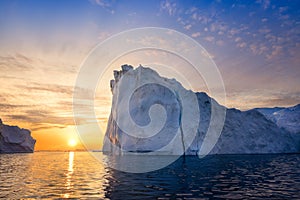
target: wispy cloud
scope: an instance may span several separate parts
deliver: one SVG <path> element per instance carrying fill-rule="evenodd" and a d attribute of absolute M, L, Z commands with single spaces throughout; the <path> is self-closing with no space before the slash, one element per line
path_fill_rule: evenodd
<path fill-rule="evenodd" d="M 59 62 L 43 60 L 39 58 L 33 57 L 18 53 L 13 54 L 1 55 L 0 56 L 0 66 L 1 70 L 7 72 L 5 73 L 1 73 L 0 76 L 8 78 L 25 78 L 27 79 L 26 75 L 30 76 L 33 73 L 44 73 L 49 75 L 49 73 L 63 72 L 66 74 L 73 74 L 77 72 L 76 67 L 75 66 L 64 63 L 59 63 Z M 16 76 L 12 76 L 12 74 L 14 75 Z"/>
<path fill-rule="evenodd" d="M 300 92 L 291 94 L 287 92 L 279 91 L 266 90 L 260 89 L 254 89 L 256 90 L 238 91 L 232 92 L 228 95 L 227 96 L 227 102 L 231 102 L 226 106 L 231 107 L 236 107 L 236 105 L 240 105 L 238 107 L 243 110 L 262 107 L 271 107 L 280 106 L 285 107 L 292 106 L 298 104 L 299 104 Z"/>
<path fill-rule="evenodd" d="M 18 70 L 20 71 L 24 71 L 33 70 L 34 67 L 32 66 L 33 64 L 33 60 L 23 55 L 19 54 L 16 54 L 14 55 L 0 56 L 0 64 L 1 70 L 10 71 Z"/>
<path fill-rule="evenodd" d="M 196 38 L 202 35 L 201 34 L 200 32 L 195 32 L 194 34 L 193 32 L 191 36 L 194 38 Z"/>
<path fill-rule="evenodd" d="M 222 40 L 218 40 L 217 42 L 216 40 L 216 44 L 219 46 L 224 46 L 225 44 L 226 43 Z"/>
<path fill-rule="evenodd" d="M 263 9 L 265 10 L 269 8 L 271 4 L 270 0 L 257 0 L 256 3 L 260 4 Z"/>
<path fill-rule="evenodd" d="M 31 128 L 31 131 L 42 131 L 48 129 L 57 128 L 62 129 L 68 127 L 64 125 L 58 125 L 43 123 L 41 123 L 37 124 L 37 122 L 33 128 Z"/>
<path fill-rule="evenodd" d="M 212 3 L 208 9 L 203 9 L 200 7 L 190 6 L 192 7 L 182 7 L 183 11 L 178 12 L 177 1 L 163 1 L 162 5 L 164 11 L 170 15 L 176 17 L 176 21 L 181 25 L 183 30 L 189 31 L 191 36 L 201 42 L 209 42 L 213 45 L 222 46 L 223 42 L 215 42 L 218 41 L 226 41 L 227 44 L 237 48 L 242 52 L 249 53 L 253 53 L 254 55 L 263 57 L 267 61 L 274 61 L 274 59 L 282 59 L 287 56 L 288 49 L 294 48 L 295 42 L 299 41 L 299 27 L 299 22 L 297 25 L 297 20 L 288 13 L 289 9 L 290 9 L 288 5 L 284 6 L 278 6 L 268 0 L 259 0 L 254 4 L 249 4 L 241 2 L 236 3 L 230 7 L 227 6 L 222 3 Z M 242 17 L 233 19 L 225 13 L 231 12 L 233 16 L 237 15 Z M 268 19 L 272 17 L 272 21 Z"/>
<path fill-rule="evenodd" d="M 103 31 L 99 33 L 98 38 L 101 42 L 102 41 L 110 37 L 111 35 L 109 32 Z"/>
<path fill-rule="evenodd" d="M 166 11 L 170 16 L 174 16 L 178 10 L 175 2 L 173 2 L 175 1 L 165 0 L 161 2 L 160 8 L 162 11 Z"/>
<path fill-rule="evenodd" d="M 0 106 L 1 115 L 0 117 L 7 121 L 18 124 L 20 122 L 30 124 L 30 128 L 37 131 L 36 127 L 38 124 L 45 123 L 60 126 L 65 126 L 73 124 L 72 106 L 61 105 L 56 101 L 68 100 L 72 100 L 74 79 L 69 77 L 77 75 L 76 74 L 73 66 L 66 66 L 62 63 L 58 63 L 48 62 L 44 60 L 33 58 L 23 54 L 16 53 L 12 55 L 1 55 L 0 60 L 0 64 L 1 70 L 0 75 L 1 79 L 0 98 L 1 101 Z"/>
<path fill-rule="evenodd" d="M 23 108 L 29 106 L 27 105 L 18 105 L 6 103 L 0 103 L 0 110 L 2 113 L 3 114 L 6 112 L 10 112 L 15 110 L 18 109 Z"/>
<path fill-rule="evenodd" d="M 184 29 L 189 30 L 193 27 L 191 26 L 193 25 L 189 24 L 185 26 L 184 25 Z"/>
<path fill-rule="evenodd" d="M 204 38 L 206 41 L 210 42 L 214 42 L 215 40 L 216 39 L 212 36 L 208 36 Z"/>
<path fill-rule="evenodd" d="M 113 6 L 112 3 L 114 2 L 107 0 L 89 0 L 92 4 L 97 5 L 105 9 L 111 13 L 112 14 L 116 13 L 115 12 L 114 8 L 113 10 Z"/>
<path fill-rule="evenodd" d="M 69 96 L 71 96 L 73 93 L 73 87 L 71 86 L 67 86 L 56 84 L 44 84 L 33 82 L 26 85 L 27 86 L 21 85 L 16 85 L 16 87 L 20 88 L 26 91 L 31 93 L 38 92 L 49 92 L 57 94 L 65 94 Z"/>

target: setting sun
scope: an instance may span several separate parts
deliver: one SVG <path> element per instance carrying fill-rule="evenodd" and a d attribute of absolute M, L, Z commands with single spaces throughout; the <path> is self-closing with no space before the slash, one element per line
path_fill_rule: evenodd
<path fill-rule="evenodd" d="M 68 145 L 72 147 L 76 146 L 77 145 L 77 141 L 75 139 L 71 139 L 68 141 Z"/>

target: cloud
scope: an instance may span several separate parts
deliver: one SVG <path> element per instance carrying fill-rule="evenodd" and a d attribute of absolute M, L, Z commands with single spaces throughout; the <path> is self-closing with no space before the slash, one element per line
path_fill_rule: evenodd
<path fill-rule="evenodd" d="M 279 56 L 280 54 L 281 56 L 282 50 L 283 48 L 281 46 L 275 45 L 273 46 L 272 47 L 271 53 L 266 56 L 268 60 L 272 60 L 274 58 Z"/>
<path fill-rule="evenodd" d="M 257 0 L 256 3 L 260 4 L 263 9 L 265 10 L 269 8 L 270 6 L 270 2 L 271 4 L 270 0 Z"/>
<path fill-rule="evenodd" d="M 237 107 L 240 109 L 244 110 L 256 108 L 261 107 L 275 107 L 277 106 L 282 107 L 286 107 L 293 106 L 300 103 L 299 101 L 300 97 L 300 92 L 290 92 L 292 93 L 281 91 L 273 91 L 261 89 L 256 89 L 254 90 L 250 90 L 244 91 L 246 90 L 234 91 L 227 91 L 227 106 L 230 107 Z"/>
<path fill-rule="evenodd" d="M 29 129 L 35 130 L 39 129 L 41 124 L 43 124 L 44 129 L 45 127 L 46 123 L 48 128 L 52 128 L 54 126 L 66 127 L 66 126 L 75 124 L 74 123 L 72 113 L 68 115 L 64 116 L 62 116 L 60 112 L 65 112 L 65 110 L 58 111 L 55 107 L 54 108 L 53 106 L 51 111 L 51 107 L 39 106 L 23 106 L 21 110 L 19 105 L 13 107 L 14 111 L 12 112 L 6 112 L 6 114 L 2 115 L 5 119 L 7 121 L 21 122 L 25 123 L 29 123 L 31 128 Z"/>
<path fill-rule="evenodd" d="M 218 28 L 216 23 L 212 23 L 210 26 L 210 30 L 211 32 L 215 32 L 217 29 Z"/>
<path fill-rule="evenodd" d="M 193 38 L 196 38 L 200 36 L 202 34 L 200 32 L 196 32 L 191 35 Z"/>
<path fill-rule="evenodd" d="M 192 26 L 191 24 L 187 24 L 189 25 L 184 26 L 185 31 L 186 30 L 190 30 Z"/>
<path fill-rule="evenodd" d="M 97 5 L 105 9 L 111 13 L 112 14 L 116 13 L 115 12 L 114 8 L 113 10 L 112 7 L 113 9 L 112 1 L 104 0 L 89 0 L 92 4 Z"/>
<path fill-rule="evenodd" d="M 290 8 L 287 6 L 281 6 L 283 7 L 279 7 L 279 12 L 281 13 L 285 12 Z"/>
<path fill-rule="evenodd" d="M 58 125 L 43 123 L 38 123 L 40 124 L 35 124 L 35 126 L 29 130 L 34 131 L 39 131 L 53 128 L 57 128 L 62 129 L 68 127 L 64 125 Z"/>
<path fill-rule="evenodd" d="M 252 44 L 251 43 L 250 48 L 253 54 L 258 55 L 263 55 L 261 56 L 265 55 L 265 53 L 270 49 L 263 43 L 259 44 Z"/>
<path fill-rule="evenodd" d="M 247 45 L 245 42 L 240 42 L 242 43 L 238 43 L 236 46 L 240 48 L 244 48 L 248 46 Z"/>
<path fill-rule="evenodd" d="M 20 54 L 16 54 L 14 55 L 0 56 L 0 67 L 2 71 L 16 71 L 14 70 L 23 71 L 29 71 L 34 70 L 34 61 L 28 57 L 25 56 Z"/>
<path fill-rule="evenodd" d="M 102 7 L 108 7 L 111 5 L 105 0 L 90 0 L 90 2 L 91 2 L 98 5 Z"/>
<path fill-rule="evenodd" d="M 210 42 L 214 42 L 215 40 L 216 39 L 212 36 L 208 36 L 204 38 L 206 41 Z"/>
<path fill-rule="evenodd" d="M 291 9 L 291 5 L 287 3 L 279 6 L 275 3 L 268 0 L 259 0 L 254 4 L 249 4 L 241 2 L 235 2 L 234 9 L 222 3 L 214 3 L 206 9 L 202 9 L 193 5 L 180 7 L 185 11 L 179 12 L 178 7 L 174 1 L 164 1 L 164 8 L 169 14 L 176 17 L 176 20 L 183 30 L 202 30 L 201 35 L 199 31 L 191 34 L 191 37 L 195 38 L 199 38 L 200 35 L 204 40 L 224 48 L 224 42 L 216 42 L 219 41 L 226 41 L 226 44 L 237 48 L 238 51 L 242 53 L 251 53 L 264 59 L 269 62 L 274 62 L 274 59 L 284 59 L 292 56 L 290 52 L 296 51 L 295 45 L 299 39 L 299 23 L 295 14 L 292 14 Z M 231 11 L 233 18 L 225 14 Z"/>
<path fill-rule="evenodd" d="M 112 35 L 110 33 L 106 32 L 100 32 L 98 36 L 98 38 L 101 42 L 102 41 L 110 37 Z"/>
<path fill-rule="evenodd" d="M 2 114 L 9 111 L 13 111 L 17 109 L 23 108 L 29 106 L 27 105 L 21 105 L 23 104 L 19 105 L 6 103 L 0 103 L 0 110 L 2 113 Z"/>
<path fill-rule="evenodd" d="M 237 39 L 236 37 L 234 41 L 237 42 L 239 42 L 243 39 L 241 37 L 237 37 Z"/>
<path fill-rule="evenodd" d="M 223 40 L 219 40 L 215 43 L 219 46 L 224 46 L 225 42 Z"/>
<path fill-rule="evenodd" d="M 228 31 L 230 37 L 234 37 L 236 35 L 240 33 L 240 30 L 237 28 L 232 28 L 232 29 Z"/>
<path fill-rule="evenodd" d="M 22 85 L 15 85 L 19 88 L 23 88 L 22 89 L 26 90 L 31 93 L 33 92 L 37 92 L 41 91 L 54 93 L 57 94 L 65 94 L 71 96 L 73 93 L 73 87 L 71 86 L 67 86 L 55 84 L 44 84 L 32 82 L 30 84 L 29 82 L 26 86 Z"/>
<path fill-rule="evenodd" d="M 29 75 L 31 73 L 47 73 L 49 76 L 49 72 L 55 73 L 58 72 L 64 72 L 64 74 L 73 74 L 77 72 L 76 67 L 77 66 L 67 65 L 64 63 L 58 63 L 54 61 L 48 61 L 18 53 L 14 54 L 4 55 L 0 55 L 0 67 L 2 71 L 2 72 L 6 71 L 5 75 L 1 74 L 0 75 L 0 76 L 4 76 L 14 78 L 18 77 L 19 78 L 26 78 L 25 75 Z M 10 74 L 19 75 L 17 76 L 13 76 Z"/>
<path fill-rule="evenodd" d="M 271 29 L 266 28 L 262 28 L 258 30 L 259 33 L 266 34 L 271 32 Z"/>
<path fill-rule="evenodd" d="M 57 101 L 72 100 L 74 79 L 77 70 L 74 66 L 70 66 L 63 63 L 50 62 L 18 53 L 14 54 L 8 55 L 0 55 L 0 65 L 1 69 L 0 74 L 1 83 L 0 94 L 0 117 L 14 124 L 25 123 L 32 129 L 38 129 L 37 125 L 41 123 L 45 123 L 56 126 L 64 126 L 73 124 L 72 106 L 60 105 Z"/>
<path fill-rule="evenodd" d="M 197 20 L 198 18 L 198 17 L 197 13 L 193 13 L 192 15 L 192 19 Z"/>
<path fill-rule="evenodd" d="M 177 7 L 175 2 L 172 2 L 168 0 L 164 0 L 166 1 L 162 1 L 160 7 L 161 10 L 163 11 L 167 11 L 167 12 L 170 16 L 174 16 L 175 15 L 177 11 Z"/>

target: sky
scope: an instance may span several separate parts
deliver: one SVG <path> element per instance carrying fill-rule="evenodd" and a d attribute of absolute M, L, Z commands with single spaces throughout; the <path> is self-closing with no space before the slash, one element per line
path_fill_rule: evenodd
<path fill-rule="evenodd" d="M 255 1 L 187 1 L 155 0 L 151 1 L 125 0 L 116 1 L 96 0 L 64 0 L 60 1 L 52 0 L 0 0 L 0 116 L 6 124 L 17 125 L 31 130 L 33 137 L 37 139 L 36 150 L 67 150 L 72 148 L 81 149 L 80 140 L 78 136 L 74 122 L 72 108 L 72 100 L 75 82 L 82 63 L 91 50 L 98 44 L 108 38 L 123 31 L 135 28 L 150 27 L 158 27 L 176 30 L 191 37 L 205 48 L 217 66 L 223 79 L 226 92 L 226 106 L 238 108 L 244 110 L 259 107 L 292 106 L 300 102 L 300 0 L 282 1 L 259 0 Z M 106 82 L 101 82 L 95 99 L 97 118 L 103 133 L 89 141 L 89 148 L 101 148 L 103 135 L 105 131 L 107 119 L 110 113 L 111 95 L 108 81 L 112 78 L 112 71 L 108 71 L 105 77 Z M 121 58 L 111 69 L 118 69 L 122 61 L 136 66 L 137 62 L 134 57 L 141 57 L 148 61 L 146 57 L 138 54 Z M 69 139 L 76 139 L 79 144 L 74 147 L 68 146 Z M 80 124 L 86 126 L 88 131 L 89 123 Z"/>

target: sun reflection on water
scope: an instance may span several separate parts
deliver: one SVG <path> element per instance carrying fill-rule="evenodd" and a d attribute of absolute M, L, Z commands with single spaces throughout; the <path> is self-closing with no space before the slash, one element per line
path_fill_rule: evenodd
<path fill-rule="evenodd" d="M 220 197 L 221 193 L 224 198 L 230 197 L 238 199 L 249 199 L 249 195 L 255 199 L 267 198 L 278 199 L 299 199 L 299 163 L 300 159 L 299 154 L 253 155 L 216 155 L 201 160 L 196 157 L 190 157 L 182 158 L 166 168 L 149 173 L 136 174 L 120 172 L 107 167 L 107 157 L 100 152 L 96 152 L 97 160 L 88 152 L 36 152 L 32 154 L 0 154 L 0 199 L 152 199 L 165 198 L 174 199 L 180 197 L 184 198 L 183 194 L 187 192 L 187 196 L 191 199 Z M 198 166 L 202 166 L 200 171 Z"/>
<path fill-rule="evenodd" d="M 98 162 L 106 157 L 100 152 L 95 153 L 98 157 L 99 160 L 95 159 L 89 152 L 78 152 L 36 152 L 33 154 L 0 154 L 0 199 L 45 199 L 105 199 L 113 179 L 113 173 L 102 161 Z"/>
<path fill-rule="evenodd" d="M 69 152 L 69 157 L 68 172 L 66 174 L 66 188 L 67 190 L 65 194 L 64 193 L 64 198 L 69 198 L 70 196 L 70 190 L 72 187 L 72 175 L 74 171 L 73 169 L 74 159 L 74 152 Z"/>

